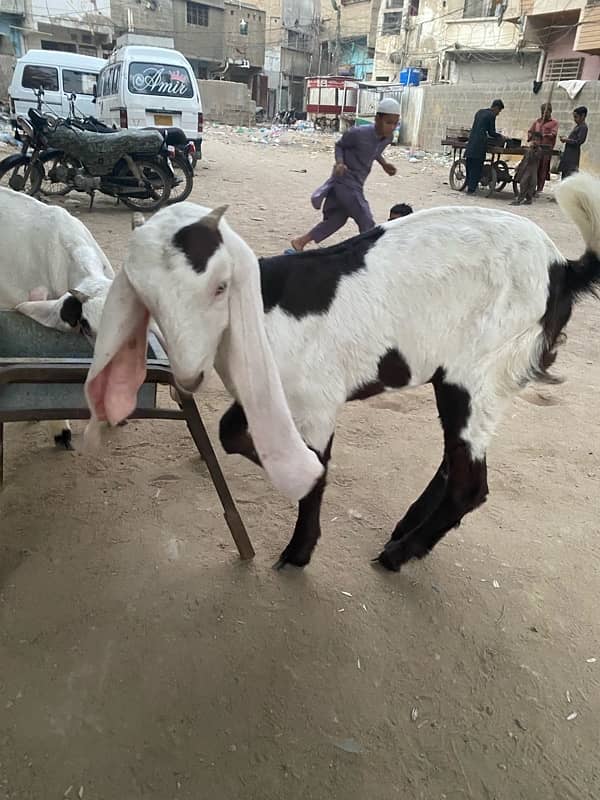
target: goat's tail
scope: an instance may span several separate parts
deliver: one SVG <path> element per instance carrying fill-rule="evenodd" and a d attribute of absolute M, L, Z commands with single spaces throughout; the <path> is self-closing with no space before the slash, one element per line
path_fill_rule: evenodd
<path fill-rule="evenodd" d="M 578 173 L 560 183 L 554 194 L 562 211 L 578 228 L 582 235 L 587 249 L 579 260 L 558 262 L 550 266 L 548 296 L 546 310 L 541 322 L 543 331 L 534 369 L 536 379 L 548 382 L 558 382 L 547 372 L 556 359 L 556 348 L 564 338 L 563 330 L 570 318 L 574 303 L 586 295 L 598 295 L 600 288 L 600 180 L 584 173 Z"/>

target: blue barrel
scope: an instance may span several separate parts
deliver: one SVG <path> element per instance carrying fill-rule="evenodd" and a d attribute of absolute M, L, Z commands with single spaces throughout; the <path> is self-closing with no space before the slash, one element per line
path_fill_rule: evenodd
<path fill-rule="evenodd" d="M 420 83 L 420 76 L 421 72 L 420 68 L 412 67 L 409 67 L 401 69 L 399 77 L 399 84 L 407 86 L 418 86 Z"/>

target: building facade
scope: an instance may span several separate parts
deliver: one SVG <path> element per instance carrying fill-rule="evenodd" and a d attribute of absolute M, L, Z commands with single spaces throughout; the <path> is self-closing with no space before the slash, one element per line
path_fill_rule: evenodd
<path fill-rule="evenodd" d="M 320 0 L 256 0 L 257 4 L 266 14 L 265 55 L 265 70 L 268 80 L 267 114 L 271 116 L 280 110 L 295 109 L 303 109 L 305 89 L 304 84 L 306 76 L 317 74 L 319 32 L 320 22 Z"/>
<path fill-rule="evenodd" d="M 535 80 L 556 80 L 574 78 L 597 80 L 600 75 L 600 7 L 596 0 L 586 5 L 586 0 L 490 0 L 382 0 L 379 15 L 375 53 L 374 76 L 376 80 L 395 81 L 404 67 L 414 67 L 422 70 L 422 81 L 455 83 L 528 82 Z"/>
<path fill-rule="evenodd" d="M 331 8 L 323 8 L 320 37 L 320 58 L 319 73 L 354 77 L 360 80 L 371 80 L 373 76 L 373 64 L 377 31 L 378 15 L 381 0 L 331 0 Z"/>

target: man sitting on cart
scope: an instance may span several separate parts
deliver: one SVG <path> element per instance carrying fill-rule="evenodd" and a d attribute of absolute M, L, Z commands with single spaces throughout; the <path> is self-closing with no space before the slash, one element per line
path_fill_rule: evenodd
<path fill-rule="evenodd" d="M 479 110 L 475 115 L 465 152 L 467 184 L 467 194 L 474 194 L 481 178 L 487 150 L 490 144 L 499 145 L 504 141 L 504 137 L 496 132 L 495 125 L 496 117 L 505 108 L 501 99 L 495 99 L 489 108 Z"/>

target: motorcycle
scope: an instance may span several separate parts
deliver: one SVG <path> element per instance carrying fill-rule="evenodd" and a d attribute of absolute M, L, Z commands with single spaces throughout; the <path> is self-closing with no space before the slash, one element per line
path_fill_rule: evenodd
<path fill-rule="evenodd" d="M 0 165 L 0 185 L 3 178 L 8 178 L 7 186 L 36 196 L 41 190 L 48 194 L 64 194 L 73 190 L 90 194 L 90 208 L 96 191 L 115 197 L 134 210 L 152 211 L 167 203 L 174 180 L 174 174 L 165 137 L 155 130 L 95 132 L 79 128 L 71 121 L 54 118 L 31 108 L 28 113 L 29 120 L 19 116 L 18 126 L 22 132 L 23 149 L 20 154 L 8 157 Z"/>
<path fill-rule="evenodd" d="M 193 188 L 194 174 L 194 167 L 196 150 L 194 142 L 188 140 L 182 129 L 175 127 L 168 127 L 164 128 L 146 128 L 142 130 L 158 130 L 164 139 L 171 162 L 174 178 L 167 206 L 187 199 Z M 75 94 L 69 97 L 70 113 L 67 121 L 70 126 L 78 129 L 99 133 L 114 134 L 117 130 L 106 125 L 92 116 L 86 117 L 78 117 L 75 111 Z"/>

